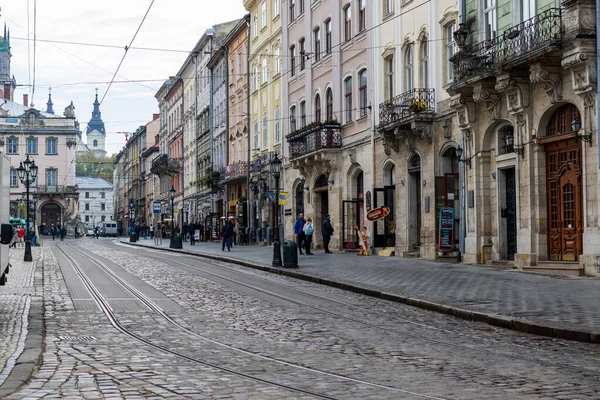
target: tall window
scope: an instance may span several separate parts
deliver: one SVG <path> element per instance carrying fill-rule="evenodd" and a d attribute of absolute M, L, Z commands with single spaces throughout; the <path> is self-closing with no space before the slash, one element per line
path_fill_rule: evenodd
<path fill-rule="evenodd" d="M 275 133 L 274 144 L 279 144 L 281 140 L 281 129 L 280 112 L 280 108 L 276 108 L 274 113 L 275 117 Z"/>
<path fill-rule="evenodd" d="M 296 130 L 296 106 L 292 106 L 290 109 L 290 133 L 295 132 Z"/>
<path fill-rule="evenodd" d="M 320 95 L 318 94 L 316 94 L 315 99 L 315 122 L 321 122 L 321 102 Z"/>
<path fill-rule="evenodd" d="M 259 124 L 260 123 L 256 122 L 254 124 L 254 151 L 258 151 L 260 150 L 259 135 L 260 135 L 259 130 Z"/>
<path fill-rule="evenodd" d="M 484 28 L 485 40 L 494 41 L 496 37 L 497 27 L 496 0 L 483 0 L 484 10 Z"/>
<path fill-rule="evenodd" d="M 300 104 L 300 116 L 301 120 L 300 124 L 300 128 L 304 128 L 306 125 L 306 105 L 305 101 L 301 101 Z"/>
<path fill-rule="evenodd" d="M 57 169 L 47 169 L 46 172 L 46 182 L 47 186 L 56 186 L 57 184 L 57 178 L 58 174 L 57 173 Z"/>
<path fill-rule="evenodd" d="M 314 39 L 314 58 L 315 62 L 320 60 L 320 28 L 318 27 L 313 31 Z"/>
<path fill-rule="evenodd" d="M 384 16 L 391 14 L 393 11 L 393 0 L 384 0 Z"/>
<path fill-rule="evenodd" d="M 10 187 L 18 187 L 18 174 L 16 169 L 12 168 L 10 170 Z"/>
<path fill-rule="evenodd" d="M 290 16 L 289 21 L 290 19 L 290 23 L 291 22 L 295 20 L 295 0 L 289 0 Z"/>
<path fill-rule="evenodd" d="M 16 138 L 10 138 L 8 139 L 7 140 L 7 153 L 10 154 L 18 154 L 18 139 Z"/>
<path fill-rule="evenodd" d="M 413 66 L 414 62 L 412 46 L 408 46 L 405 52 L 405 91 L 409 91 L 413 89 Z"/>
<path fill-rule="evenodd" d="M 299 14 L 303 14 L 304 12 L 304 0 L 299 0 Z"/>
<path fill-rule="evenodd" d="M 358 1 L 359 11 L 359 23 L 358 30 L 359 32 L 363 32 L 366 28 L 366 13 L 365 4 L 366 0 L 360 0 Z"/>
<path fill-rule="evenodd" d="M 359 80 L 359 113 L 361 117 L 366 116 L 367 112 L 367 72 L 365 68 L 359 72 L 358 76 Z"/>
<path fill-rule="evenodd" d="M 97 140 L 93 140 L 93 147 L 98 147 L 98 141 Z"/>
<path fill-rule="evenodd" d="M 105 192 L 100 192 L 100 197 L 101 199 L 105 199 Z"/>
<path fill-rule="evenodd" d="M 385 75 L 386 83 L 385 81 L 386 99 L 391 100 L 394 96 L 395 91 L 394 90 L 394 60 L 393 55 L 385 59 Z"/>
<path fill-rule="evenodd" d="M 326 92 L 326 120 L 328 121 L 332 121 L 333 119 L 333 96 L 332 89 L 328 88 Z"/>
<path fill-rule="evenodd" d="M 279 74 L 280 72 L 280 49 L 278 46 L 274 51 L 274 66 L 275 74 Z"/>
<path fill-rule="evenodd" d="M 345 91 L 344 96 L 345 100 L 344 104 L 345 112 L 345 122 L 352 122 L 352 104 L 353 106 L 352 97 L 352 77 L 347 77 L 344 82 L 344 89 Z"/>
<path fill-rule="evenodd" d="M 305 40 L 306 39 L 302 38 L 299 40 L 299 44 L 300 50 L 299 48 L 300 62 L 300 71 L 303 71 L 305 68 Z"/>
<path fill-rule="evenodd" d="M 255 65 L 253 72 L 253 86 L 254 90 L 257 90 L 258 88 L 258 69 Z"/>
<path fill-rule="evenodd" d="M 329 19 L 325 21 L 325 33 L 326 37 L 325 38 L 326 42 L 325 44 L 326 48 L 325 49 L 326 54 L 330 54 L 331 53 L 332 45 L 331 24 L 331 19 Z"/>
<path fill-rule="evenodd" d="M 352 6 L 348 5 L 343 9 L 344 21 L 344 41 L 348 41 L 352 38 L 351 21 L 351 7 Z"/>
<path fill-rule="evenodd" d="M 268 146 L 268 122 L 267 117 L 265 114 L 262 119 L 262 125 L 263 129 L 262 138 L 262 145 L 263 149 L 266 149 Z"/>
<path fill-rule="evenodd" d="M 265 28 L 267 24 L 267 18 L 266 1 L 261 4 L 261 28 Z"/>
<path fill-rule="evenodd" d="M 520 0 L 520 11 L 521 9 L 520 21 L 522 22 L 526 21 L 530 19 L 535 15 L 536 9 L 535 4 L 535 0 Z"/>
<path fill-rule="evenodd" d="M 279 4 L 280 0 L 273 0 L 273 16 L 275 17 L 279 15 Z"/>
<path fill-rule="evenodd" d="M 293 44 L 290 48 L 290 71 L 291 76 L 294 76 L 295 74 L 295 47 Z"/>
<path fill-rule="evenodd" d="M 253 34 L 255 38 L 258 37 L 258 18 L 257 14 L 254 14 L 253 19 Z"/>
<path fill-rule="evenodd" d="M 238 55 L 237 59 L 238 61 L 238 72 L 239 74 L 243 74 L 243 57 L 241 52 L 239 52 Z"/>
<path fill-rule="evenodd" d="M 428 39 L 425 37 L 421 44 L 421 88 L 429 88 L 429 52 Z"/>
<path fill-rule="evenodd" d="M 90 205 L 89 203 L 85 203 L 85 211 L 89 211 L 90 209 Z"/>
<path fill-rule="evenodd" d="M 57 154 L 57 139 L 55 138 L 49 138 L 48 140 L 47 138 L 46 147 L 47 145 L 46 152 L 48 154 Z"/>
<path fill-rule="evenodd" d="M 268 79 L 267 74 L 267 58 L 266 56 L 262 58 L 262 82 L 263 84 L 266 83 Z"/>
<path fill-rule="evenodd" d="M 28 138 L 27 141 L 27 154 L 37 154 L 37 139 L 35 138 Z"/>
<path fill-rule="evenodd" d="M 447 82 L 451 81 L 454 77 L 453 63 L 449 59 L 454 56 L 455 52 L 455 43 L 453 34 L 455 30 L 455 25 L 456 24 L 452 23 L 444 27 L 444 39 L 446 51 L 446 80 Z"/>

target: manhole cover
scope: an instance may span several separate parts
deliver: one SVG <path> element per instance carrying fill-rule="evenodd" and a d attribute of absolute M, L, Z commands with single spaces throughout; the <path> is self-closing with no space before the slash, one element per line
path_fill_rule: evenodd
<path fill-rule="evenodd" d="M 58 336 L 59 340 L 64 341 L 92 341 L 96 340 L 96 338 L 92 336 Z"/>

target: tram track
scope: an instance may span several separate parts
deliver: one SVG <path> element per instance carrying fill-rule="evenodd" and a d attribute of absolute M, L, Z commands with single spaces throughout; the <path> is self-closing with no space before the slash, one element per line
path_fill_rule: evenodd
<path fill-rule="evenodd" d="M 207 342 L 245 355 L 308 372 L 330 377 L 344 381 L 366 386 L 376 389 L 390 391 L 423 399 L 438 400 L 451 400 L 447 398 L 429 395 L 386 385 L 376 383 L 302 365 L 272 357 L 259 354 L 218 341 L 193 331 L 173 319 L 168 315 L 153 301 L 132 285 L 120 277 L 104 263 L 94 258 L 70 243 L 56 246 L 71 265 L 101 310 L 107 317 L 112 326 L 116 328 L 119 332 L 158 350 L 201 365 L 257 382 L 274 386 L 283 389 L 323 399 L 335 399 L 337 398 L 323 394 L 247 374 L 228 367 L 224 367 L 211 362 L 187 355 L 155 343 L 130 330 L 120 323 L 118 318 L 106 300 L 87 275 L 82 270 L 75 259 L 62 247 L 65 246 L 81 255 L 99 267 L 102 271 L 135 297 L 150 310 L 164 319 L 173 326 L 189 335 Z"/>
<path fill-rule="evenodd" d="M 553 367 L 559 366 L 577 373 L 596 374 L 596 369 L 577 366 L 557 361 L 547 361 L 543 358 L 533 358 L 520 355 L 503 353 L 470 345 L 459 344 L 407 332 L 372 324 L 361 319 L 349 317 L 332 311 L 328 308 L 320 307 L 293 299 L 288 296 L 283 296 L 234 279 L 222 273 L 196 265 L 192 265 L 163 256 L 157 251 L 157 255 L 151 257 L 171 265 L 176 264 L 197 272 L 230 282 L 236 285 L 244 287 L 299 305 L 307 307 L 342 320 L 388 333 L 395 334 L 447 347 L 496 356 L 511 360 L 516 360 Z M 288 291 L 315 298 L 324 303 L 328 302 L 346 307 L 352 307 L 356 309 L 361 309 L 373 316 L 373 310 L 362 307 L 358 305 L 353 305 L 330 298 L 299 289 L 296 287 L 260 277 L 255 274 L 250 275 L 232 267 L 221 265 L 224 263 L 204 258 L 202 263 L 219 269 L 226 268 L 230 274 L 235 274 L 271 285 L 278 285 L 283 287 Z M 433 329 L 451 334 L 450 331 L 413 321 L 409 319 L 397 317 L 401 321 L 417 325 L 429 329 Z M 182 258 L 199 258 L 184 254 Z"/>

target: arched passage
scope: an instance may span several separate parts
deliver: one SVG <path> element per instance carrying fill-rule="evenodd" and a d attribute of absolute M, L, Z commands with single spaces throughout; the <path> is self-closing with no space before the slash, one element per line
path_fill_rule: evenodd
<path fill-rule="evenodd" d="M 349 199 L 343 201 L 342 220 L 342 246 L 346 249 L 354 249 L 358 248 L 358 229 L 362 228 L 365 224 L 364 193 L 364 174 L 362 170 L 356 169 L 348 179 L 349 183 L 348 191 Z"/>
<path fill-rule="evenodd" d="M 407 243 L 410 250 L 418 250 L 421 242 L 420 238 L 421 226 L 421 157 L 415 153 L 409 159 L 407 167 L 408 177 L 408 239 Z"/>
<path fill-rule="evenodd" d="M 47 234 L 52 226 L 59 227 L 62 223 L 62 211 L 61 206 L 57 203 L 53 202 L 49 202 L 42 205 L 41 209 L 41 225 L 44 225 L 44 234 Z"/>
<path fill-rule="evenodd" d="M 396 231 L 396 209 L 395 188 L 396 180 L 395 165 L 391 162 L 384 164 L 383 173 L 383 188 L 375 188 L 374 193 L 374 208 L 385 206 L 390 207 L 390 213 L 385 218 L 374 223 L 374 238 L 373 243 L 375 247 L 395 247 Z"/>
<path fill-rule="evenodd" d="M 329 212 L 329 195 L 328 178 L 324 174 L 317 177 L 314 186 L 314 196 L 312 200 L 314 207 L 314 214 L 313 223 L 317 231 L 320 232 L 326 216 Z M 322 239 L 321 235 L 316 235 L 312 237 L 318 244 L 322 245 Z"/>

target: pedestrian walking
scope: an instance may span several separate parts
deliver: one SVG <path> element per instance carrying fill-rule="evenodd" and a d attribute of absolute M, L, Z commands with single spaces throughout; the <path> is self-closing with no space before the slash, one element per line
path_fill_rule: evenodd
<path fill-rule="evenodd" d="M 322 233 L 323 239 L 323 244 L 325 251 L 325 253 L 332 253 L 329 249 L 329 244 L 334 231 L 334 229 L 331 223 L 329 214 L 327 214 L 325 219 L 323 223 Z"/>
<path fill-rule="evenodd" d="M 299 213 L 298 217 L 294 225 L 294 234 L 296 235 L 297 241 L 297 246 L 299 253 L 303 255 L 304 254 L 302 250 L 304 245 L 303 243 L 305 239 L 305 233 L 303 229 L 306 223 L 306 220 L 304 219 L 304 215 L 303 213 Z"/>
<path fill-rule="evenodd" d="M 60 234 L 60 240 L 63 241 L 66 236 L 66 229 L 64 226 L 62 229 L 61 227 Z"/>
<path fill-rule="evenodd" d="M 187 240 L 186 238 L 188 233 L 189 225 L 186 223 L 182 225 L 182 232 L 183 242 L 186 242 Z"/>
<path fill-rule="evenodd" d="M 222 250 L 223 252 L 226 246 L 229 252 L 231 250 L 233 231 L 233 224 L 229 221 L 225 221 L 225 222 L 222 229 L 222 238 L 223 236 L 222 245 Z"/>
<path fill-rule="evenodd" d="M 195 231 L 196 227 L 194 223 L 192 223 L 194 222 L 190 223 L 188 227 L 190 240 L 190 245 L 195 245 Z"/>
<path fill-rule="evenodd" d="M 151 224 L 149 227 L 149 234 L 151 238 L 154 238 L 155 228 L 154 224 Z"/>
<path fill-rule="evenodd" d="M 19 229 L 17 234 L 19 247 L 24 247 L 25 244 L 24 243 L 25 230 L 24 230 L 23 226 L 19 226 Z"/>
<path fill-rule="evenodd" d="M 57 234 L 56 229 L 56 228 L 53 224 L 50 230 L 51 232 L 53 242 L 55 240 L 56 232 Z"/>
<path fill-rule="evenodd" d="M 307 255 L 311 255 L 315 254 L 310 251 L 314 229 L 313 223 L 311 217 L 307 217 L 306 222 L 303 227 L 304 238 L 304 242 L 305 250 Z"/>

